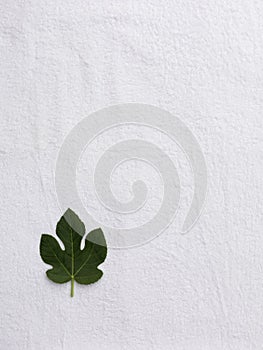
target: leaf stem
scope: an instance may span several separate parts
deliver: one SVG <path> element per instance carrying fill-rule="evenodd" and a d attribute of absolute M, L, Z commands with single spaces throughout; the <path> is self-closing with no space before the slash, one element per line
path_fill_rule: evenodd
<path fill-rule="evenodd" d="M 71 281 L 71 289 L 70 296 L 73 297 L 74 295 L 74 278 L 72 278 Z"/>

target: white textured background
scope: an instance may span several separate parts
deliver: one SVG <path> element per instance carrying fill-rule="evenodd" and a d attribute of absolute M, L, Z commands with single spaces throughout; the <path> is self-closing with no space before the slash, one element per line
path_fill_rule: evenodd
<path fill-rule="evenodd" d="M 176 0 L 136 1 L 0 0 L 0 104 L 1 132 L 0 143 L 1 177 L 0 211 L 1 217 L 1 350 L 44 349 L 138 350 L 142 349 L 219 350 L 263 349 L 263 174 L 262 170 L 263 154 L 263 2 L 259 0 Z M 128 250 L 110 250 L 103 268 L 105 275 L 99 282 L 91 286 L 76 285 L 74 299 L 69 298 L 69 284 L 57 285 L 46 279 L 46 266 L 40 259 L 38 248 L 41 232 L 54 233 L 55 225 L 62 213 L 57 202 L 53 178 L 57 153 L 64 139 L 73 126 L 90 112 L 109 105 L 124 102 L 141 102 L 159 106 L 180 117 L 196 136 L 205 154 L 208 168 L 209 186 L 206 207 L 200 220 L 187 236 L 178 235 L 173 225 L 161 236 L 145 246 Z"/>

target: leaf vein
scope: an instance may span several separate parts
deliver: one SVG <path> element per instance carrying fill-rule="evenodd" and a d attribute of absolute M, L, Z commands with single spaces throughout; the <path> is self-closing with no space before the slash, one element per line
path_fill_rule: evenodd
<path fill-rule="evenodd" d="M 74 277 L 77 275 L 86 264 L 89 260 L 93 251 L 94 247 L 94 245 L 93 245 L 90 252 L 88 257 L 87 258 L 84 262 L 76 272 L 74 275 Z"/>

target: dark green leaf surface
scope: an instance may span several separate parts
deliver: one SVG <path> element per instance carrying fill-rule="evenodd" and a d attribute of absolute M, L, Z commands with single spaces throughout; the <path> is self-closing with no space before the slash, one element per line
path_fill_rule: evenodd
<path fill-rule="evenodd" d="M 40 245 L 40 254 L 44 262 L 54 267 L 46 272 L 49 279 L 57 283 L 65 283 L 71 281 L 71 296 L 74 296 L 74 281 L 75 281 L 81 284 L 88 284 L 96 282 L 102 277 L 103 273 L 97 266 L 101 264 L 105 259 L 107 254 L 106 242 L 102 230 L 98 229 L 91 231 L 87 236 L 84 249 L 82 251 L 80 248 L 81 241 L 85 233 L 85 226 L 76 214 L 70 209 L 68 209 L 57 224 L 56 233 L 63 243 L 65 249 L 63 250 L 53 236 L 46 234 L 42 234 Z M 94 242 L 100 243 L 98 244 L 92 242 Z"/>

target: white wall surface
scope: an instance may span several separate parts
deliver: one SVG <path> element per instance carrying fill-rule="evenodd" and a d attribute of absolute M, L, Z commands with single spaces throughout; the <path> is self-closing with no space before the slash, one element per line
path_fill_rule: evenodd
<path fill-rule="evenodd" d="M 263 154 L 263 2 L 259 0 L 155 0 L 150 1 L 30 0 L 0 0 L 0 106 L 1 128 L 0 146 L 1 176 L 0 214 L 1 218 L 1 335 L 0 348 L 4 350 L 43 349 L 139 350 L 143 349 L 188 350 L 263 350 L 263 176 L 262 172 Z M 206 206 L 196 226 L 186 236 L 178 233 L 177 220 L 156 239 L 141 247 L 125 250 L 109 250 L 107 259 L 103 266 L 104 276 L 98 283 L 88 286 L 75 285 L 75 298 L 69 298 L 69 284 L 58 285 L 46 279 L 45 272 L 48 266 L 41 261 L 38 249 L 41 233 L 46 232 L 54 234 L 55 226 L 62 213 L 57 200 L 54 182 L 56 158 L 65 137 L 76 124 L 91 112 L 109 105 L 128 102 L 138 102 L 159 106 L 180 117 L 197 138 L 206 158 L 209 182 Z"/>

